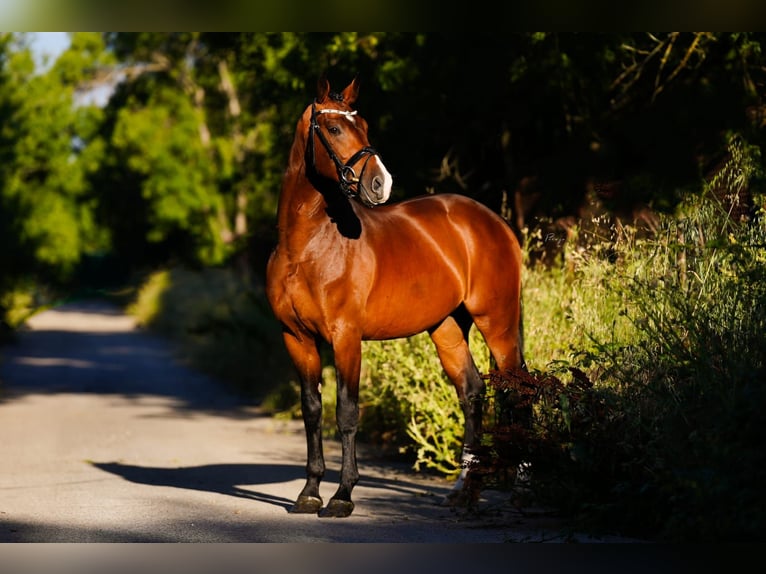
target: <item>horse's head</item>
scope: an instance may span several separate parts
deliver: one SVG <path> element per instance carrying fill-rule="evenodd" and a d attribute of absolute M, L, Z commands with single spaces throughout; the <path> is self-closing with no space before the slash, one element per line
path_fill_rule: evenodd
<path fill-rule="evenodd" d="M 392 178 L 376 151 L 369 144 L 367 122 L 351 108 L 358 95 L 358 82 L 356 78 L 340 93 L 331 92 L 329 83 L 325 77 L 319 80 L 317 97 L 307 112 L 308 124 L 307 157 L 318 175 L 338 182 L 341 191 L 350 197 L 356 197 L 365 205 L 372 207 L 385 203 L 389 199 L 392 185 Z"/>

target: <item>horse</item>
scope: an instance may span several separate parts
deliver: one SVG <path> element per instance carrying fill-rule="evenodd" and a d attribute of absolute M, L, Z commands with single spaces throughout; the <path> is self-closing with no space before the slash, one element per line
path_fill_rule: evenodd
<path fill-rule="evenodd" d="M 521 336 L 521 248 L 508 222 L 483 204 L 460 194 L 429 194 L 385 205 L 391 196 L 392 178 L 378 152 L 369 144 L 367 123 L 352 107 L 359 94 L 358 76 L 340 92 L 333 92 L 326 77 L 318 81 L 317 96 L 299 118 L 282 183 L 277 210 L 278 241 L 267 263 L 266 294 L 274 314 L 281 324 L 284 343 L 300 378 L 301 406 L 307 442 L 306 482 L 289 513 L 316 513 L 324 517 L 348 517 L 353 511 L 352 491 L 359 479 L 355 447 L 359 416 L 358 402 L 362 341 L 401 338 L 428 331 L 443 368 L 454 387 L 464 416 L 463 459 L 480 438 L 485 384 L 468 347 L 468 334 L 473 323 L 480 330 L 498 370 L 524 367 Z M 323 339 L 332 348 L 337 384 L 336 420 L 342 452 L 339 486 L 325 508 L 318 488 L 325 472 L 321 427 L 321 366 L 319 346 Z M 465 492 L 465 464 L 453 492 Z"/>

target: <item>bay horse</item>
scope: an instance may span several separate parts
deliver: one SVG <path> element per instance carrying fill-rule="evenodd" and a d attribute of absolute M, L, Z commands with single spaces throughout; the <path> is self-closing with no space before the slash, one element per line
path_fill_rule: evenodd
<path fill-rule="evenodd" d="M 427 331 L 434 343 L 444 370 L 454 385 L 464 416 L 464 458 L 480 438 L 484 382 L 469 351 L 467 336 L 474 323 L 485 340 L 498 369 L 516 369 L 523 365 L 520 335 L 521 251 L 515 235 L 505 220 L 485 206 L 465 196 L 454 194 L 427 195 L 388 205 L 393 180 L 376 150 L 369 144 L 367 122 L 351 107 L 357 99 L 359 89 L 357 77 L 341 93 L 331 92 L 328 80 L 321 78 L 317 96 L 299 118 L 278 202 L 278 242 L 267 264 L 266 296 L 282 327 L 284 343 L 300 377 L 302 413 L 307 441 L 307 480 L 290 512 L 345 518 L 353 512 L 352 491 L 359 478 L 355 448 L 359 414 L 358 403 L 362 341 L 401 338 Z M 318 345 L 322 339 L 331 345 L 337 377 L 336 419 L 343 452 L 339 486 L 325 508 L 318 488 L 325 471 L 321 427 L 321 365 Z"/>

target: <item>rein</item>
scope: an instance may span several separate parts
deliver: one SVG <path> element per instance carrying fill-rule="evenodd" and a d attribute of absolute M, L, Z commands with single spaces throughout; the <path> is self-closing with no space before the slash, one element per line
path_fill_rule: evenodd
<path fill-rule="evenodd" d="M 350 198 L 359 195 L 360 178 L 363 174 L 369 160 L 374 155 L 378 155 L 377 151 L 369 146 L 363 147 L 351 156 L 345 164 L 339 158 L 324 134 L 323 134 L 317 121 L 317 116 L 321 114 L 337 114 L 347 116 L 357 115 L 357 111 L 347 111 L 336 109 L 316 110 L 316 100 L 313 100 L 308 143 L 312 165 L 315 169 L 315 146 L 311 131 L 316 134 L 335 165 L 339 180 L 339 186 L 342 192 Z M 356 163 L 367 155 L 358 177 L 353 167 Z"/>

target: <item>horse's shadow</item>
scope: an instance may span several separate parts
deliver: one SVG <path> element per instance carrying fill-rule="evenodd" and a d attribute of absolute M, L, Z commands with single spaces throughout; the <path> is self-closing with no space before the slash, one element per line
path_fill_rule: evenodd
<path fill-rule="evenodd" d="M 171 468 L 149 467 L 130 465 L 113 462 L 91 462 L 91 466 L 121 477 L 130 482 L 152 486 L 163 486 L 210 492 L 249 499 L 282 507 L 287 511 L 294 505 L 294 500 L 245 488 L 238 485 L 258 485 L 305 479 L 305 466 L 286 464 L 217 464 L 198 466 Z M 383 478 L 371 477 L 360 480 L 365 486 L 407 493 L 423 490 L 421 486 L 397 480 L 388 480 Z M 324 477 L 324 481 L 338 483 L 339 473 L 328 469 Z"/>

